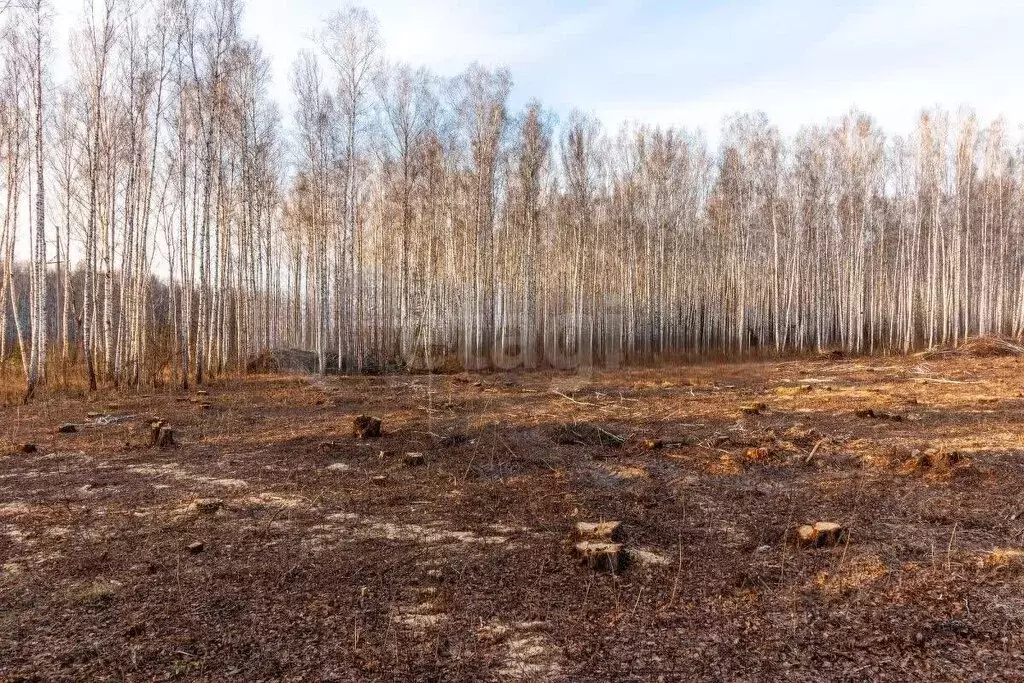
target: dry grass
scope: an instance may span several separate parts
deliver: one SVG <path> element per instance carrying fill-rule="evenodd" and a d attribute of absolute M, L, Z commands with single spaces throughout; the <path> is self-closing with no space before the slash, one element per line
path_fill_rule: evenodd
<path fill-rule="evenodd" d="M 677 367 L 575 376 L 551 373 L 307 378 L 273 377 L 216 383 L 206 396 L 172 393 L 73 395 L 51 392 L 29 407 L 0 407 L 0 680 L 283 680 L 632 680 L 1015 679 L 1021 669 L 1024 572 L 1020 572 L 1024 477 L 1021 376 L 1016 356 L 934 358 L 821 360 Z M 622 521 L 628 568 L 615 574 L 589 570 L 572 557 L 576 522 Z M 823 521 L 839 522 L 850 532 L 837 547 L 803 549 L 793 542 L 798 526 Z M 179 446 L 149 448 L 149 422 L 158 417 L 177 432 Z M 353 416 L 383 417 L 382 438 L 352 439 Z M 856 417 L 866 410 L 902 416 L 902 421 Z M 426 466 L 408 467 L 406 453 L 424 453 Z M 64 421 L 79 425 L 76 435 L 54 433 Z"/>

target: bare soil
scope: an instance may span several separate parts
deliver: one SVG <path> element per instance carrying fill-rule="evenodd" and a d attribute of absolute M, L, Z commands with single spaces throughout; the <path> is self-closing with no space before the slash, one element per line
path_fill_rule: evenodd
<path fill-rule="evenodd" d="M 47 398 L 26 408 L 0 407 L 0 680 L 696 680 L 1020 680 L 1024 667 L 1024 404 L 1021 365 L 1015 358 L 950 356 L 712 365 L 574 375 L 554 373 L 306 378 L 272 377 L 216 382 L 208 393 Z M 582 565 L 574 552 L 576 523 L 619 520 L 627 566 L 611 573 Z M 838 544 L 799 544 L 796 530 L 820 522 L 839 523 Z M 362 414 L 383 418 L 381 438 L 352 438 L 352 419 Z M 175 446 L 152 447 L 150 425 L 158 418 L 174 433 Z M 75 433 L 56 433 L 65 422 L 77 425 Z"/>

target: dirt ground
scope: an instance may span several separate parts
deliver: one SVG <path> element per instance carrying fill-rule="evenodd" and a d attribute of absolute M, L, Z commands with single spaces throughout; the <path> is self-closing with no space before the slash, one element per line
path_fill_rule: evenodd
<path fill-rule="evenodd" d="M 0 409 L 0 680 L 445 680 L 1021 680 L 1024 676 L 1024 409 L 1022 365 L 1016 358 L 915 358 L 911 357 L 689 366 L 583 375 L 547 373 L 307 378 L 267 377 L 214 383 L 208 393 L 47 398 L 31 406 Z M 629 564 L 615 573 L 580 566 L 570 535 L 577 521 L 621 520 Z M 850 533 L 836 546 L 803 549 L 795 543 L 798 525 L 837 521 Z M 351 436 L 352 417 L 363 413 L 383 418 L 384 436 L 359 441 Z M 153 417 L 175 429 L 178 446 L 159 448 L 147 445 Z M 425 466 L 406 465 L 408 452 L 424 453 Z M 75 423 L 77 433 L 57 434 L 62 423 Z"/>

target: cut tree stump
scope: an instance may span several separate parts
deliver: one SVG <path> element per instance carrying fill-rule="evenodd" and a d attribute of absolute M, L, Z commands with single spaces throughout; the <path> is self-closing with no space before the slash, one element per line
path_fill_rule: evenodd
<path fill-rule="evenodd" d="M 664 437 L 655 439 L 648 439 L 643 442 L 643 446 L 650 450 L 654 450 L 664 448 L 678 448 L 696 445 L 698 440 L 692 437 Z"/>
<path fill-rule="evenodd" d="M 871 409 L 867 409 L 855 410 L 856 417 L 873 419 L 888 420 L 899 422 L 903 420 L 903 416 L 898 414 Z"/>
<path fill-rule="evenodd" d="M 412 467 L 426 465 L 426 460 L 423 453 L 417 453 L 411 452 L 405 454 L 404 459 L 405 465 Z"/>
<path fill-rule="evenodd" d="M 911 472 L 920 469 L 928 469 L 942 471 L 949 470 L 959 465 L 969 464 L 964 455 L 957 451 L 949 451 L 943 448 L 929 448 L 922 451 L 915 450 L 901 468 L 904 473 Z"/>
<path fill-rule="evenodd" d="M 768 407 L 766 403 L 761 402 L 742 406 L 740 409 L 741 414 L 746 415 L 760 415 L 767 411 Z"/>
<path fill-rule="evenodd" d="M 578 540 L 582 541 L 586 540 L 590 541 L 609 542 L 622 540 L 623 532 L 623 528 L 621 522 L 617 521 L 608 521 L 604 522 L 577 522 L 574 531 L 574 537 Z"/>
<path fill-rule="evenodd" d="M 387 481 L 387 477 L 384 475 L 379 475 L 371 477 L 371 483 L 377 486 L 382 486 L 386 485 Z"/>
<path fill-rule="evenodd" d="M 57 432 L 61 434 L 72 434 L 78 432 L 77 426 L 73 424 L 63 424 L 58 427 Z"/>
<path fill-rule="evenodd" d="M 175 431 L 166 427 L 160 429 L 158 437 L 157 446 L 161 448 L 171 447 L 176 445 L 175 436 Z"/>
<path fill-rule="evenodd" d="M 359 439 L 376 438 L 381 436 L 382 421 L 378 418 L 365 415 L 360 415 L 353 419 L 353 436 Z"/>
<path fill-rule="evenodd" d="M 771 458 L 772 452 L 768 447 L 758 447 L 754 448 L 750 448 L 744 453 L 747 460 L 755 462 L 765 462 Z"/>
<path fill-rule="evenodd" d="M 625 567 L 626 557 L 622 544 L 605 542 L 589 541 L 582 541 L 575 544 L 575 554 L 581 564 L 595 570 L 617 572 Z"/>
<path fill-rule="evenodd" d="M 197 554 L 202 552 L 205 548 L 205 544 L 201 541 L 195 541 L 188 546 L 188 551 L 193 554 Z"/>
<path fill-rule="evenodd" d="M 38 448 L 36 444 L 28 443 L 21 446 L 21 452 L 25 454 L 32 454 L 37 452 Z"/>
<path fill-rule="evenodd" d="M 451 434 L 440 439 L 438 445 L 442 447 L 456 447 L 464 444 L 470 441 L 470 438 L 464 434 Z"/>
<path fill-rule="evenodd" d="M 840 524 L 832 522 L 818 522 L 812 525 L 802 525 L 797 530 L 797 541 L 800 546 L 812 548 L 833 547 L 846 541 L 848 537 L 848 530 Z"/>
<path fill-rule="evenodd" d="M 151 446 L 162 448 L 176 446 L 175 436 L 175 432 L 171 429 L 165 426 L 163 421 L 158 420 L 150 423 L 150 438 Z"/>
<path fill-rule="evenodd" d="M 215 514 L 223 505 L 223 500 L 213 498 L 197 499 L 193 505 L 194 509 L 201 514 Z"/>

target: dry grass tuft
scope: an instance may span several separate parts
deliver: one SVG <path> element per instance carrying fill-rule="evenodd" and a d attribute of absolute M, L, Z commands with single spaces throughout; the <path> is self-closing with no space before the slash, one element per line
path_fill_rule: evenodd
<path fill-rule="evenodd" d="M 1013 548 L 996 548 L 991 551 L 982 555 L 978 561 L 979 568 L 986 569 L 1001 569 L 1012 568 L 1019 569 L 1024 568 L 1024 550 Z"/>
<path fill-rule="evenodd" d="M 104 605 L 113 601 L 121 584 L 118 582 L 100 579 L 96 579 L 83 586 L 72 587 L 68 592 L 69 599 L 74 603 L 85 605 Z"/>

